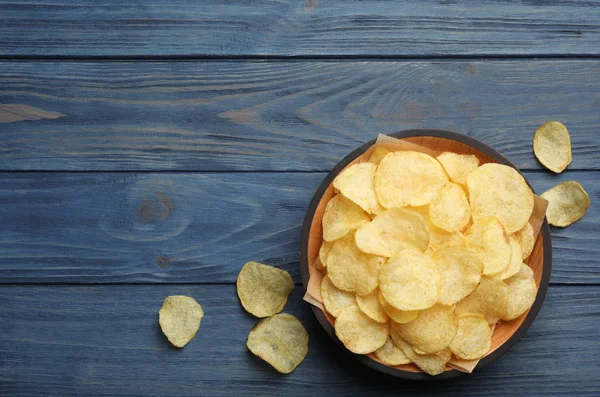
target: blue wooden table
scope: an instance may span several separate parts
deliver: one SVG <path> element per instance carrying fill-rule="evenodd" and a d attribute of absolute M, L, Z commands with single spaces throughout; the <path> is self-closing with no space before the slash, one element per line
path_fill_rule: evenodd
<path fill-rule="evenodd" d="M 451 396 L 600 396 L 600 1 L 391 2 L 335 0 L 265 0 L 33 1 L 0 1 L 0 396 L 240 396 L 384 396 L 441 394 Z M 544 307 L 525 337 L 496 362 L 471 374 L 438 385 L 389 379 L 362 367 L 332 344 L 313 316 L 298 285 L 285 309 L 302 320 L 311 336 L 308 358 L 291 375 L 280 375 L 247 351 L 244 340 L 256 320 L 241 309 L 235 291 L 236 274 L 247 260 L 262 261 L 288 270 L 299 285 L 298 251 L 301 220 L 313 193 L 330 168 L 352 149 L 382 133 L 418 127 L 453 129 L 493 146 L 521 168 L 538 193 L 564 180 L 576 179 L 588 190 L 593 204 L 584 218 L 567 229 L 553 229 L 553 275 Z M 166 295 L 191 295 L 203 305 L 206 314 L 197 337 L 183 350 L 172 348 L 160 332 L 156 315 Z M 573 143 L 573 163 L 563 175 L 553 175 L 541 168 L 531 152 L 532 133 L 540 124 L 557 119 L 568 125 Z"/>

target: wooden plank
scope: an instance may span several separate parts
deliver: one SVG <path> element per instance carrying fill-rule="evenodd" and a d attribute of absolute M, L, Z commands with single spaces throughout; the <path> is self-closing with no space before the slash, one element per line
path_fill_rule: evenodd
<path fill-rule="evenodd" d="M 497 149 L 523 169 L 540 169 L 531 149 L 533 131 L 547 120 L 560 120 L 569 127 L 573 141 L 574 159 L 570 169 L 600 169 L 600 144 L 594 134 L 600 121 L 600 61 L 496 61 L 316 62 L 266 62 L 72 63 L 66 62 L 0 63 L 0 104 L 35 108 L 38 120 L 16 121 L 14 113 L 0 111 L 2 134 L 0 138 L 0 170 L 77 170 L 328 170 L 350 151 L 381 133 L 417 128 L 438 128 L 459 131 L 479 139 Z"/>
<path fill-rule="evenodd" d="M 314 192 L 324 177 L 325 173 L 214 173 L 210 174 L 98 173 L 2 173 L 0 177 L 0 221 L 3 226 L 0 232 L 0 283 L 118 283 L 122 282 L 183 283 L 233 283 L 245 261 L 256 260 L 277 265 L 288 270 L 299 283 L 298 249 L 302 219 Z M 561 180 L 578 179 L 592 196 L 591 208 L 582 220 L 566 229 L 553 228 L 554 258 L 552 283 L 600 283 L 600 243 L 597 231 L 600 226 L 600 188 L 597 183 L 599 172 L 567 173 L 558 177 L 544 173 L 529 172 L 526 176 L 540 193 Z"/>
<path fill-rule="evenodd" d="M 596 334 L 600 324 L 600 287 L 551 287 L 542 311 L 524 338 L 495 362 L 471 375 L 440 384 L 415 383 L 385 378 L 358 364 L 332 342 L 319 325 L 297 287 L 284 310 L 297 316 L 308 329 L 310 340 L 309 354 L 303 363 L 290 375 L 279 374 L 248 352 L 245 345 L 247 334 L 257 320 L 243 311 L 238 302 L 234 285 L 204 286 L 170 286 L 1 287 L 0 295 L 0 394 L 14 397 L 40 395 L 78 396 L 83 395 L 116 396 L 278 395 L 301 396 L 384 396 L 441 394 L 447 396 L 527 395 L 532 396 L 598 396 L 600 389 L 596 376 L 600 368 L 600 342 Z M 196 338 L 181 350 L 171 347 L 161 333 L 156 315 L 166 295 L 181 294 L 192 296 L 203 305 L 205 315 Z"/>
<path fill-rule="evenodd" d="M 415 2 L 342 1 L 240 0 L 227 2 L 180 0 L 176 1 L 154 0 L 141 4 L 111 0 L 100 3 L 83 0 L 71 1 L 67 4 L 56 0 L 46 0 L 25 3 L 3 0 L 0 4 L 2 23 L 0 27 L 0 54 L 7 56 L 38 55 L 74 55 L 78 56 L 131 55 L 378 55 L 420 56 L 425 55 L 476 55 L 599 54 L 600 26 L 599 2 L 595 0 L 538 2 L 518 1 L 491 5 L 486 3 L 425 1 Z"/>

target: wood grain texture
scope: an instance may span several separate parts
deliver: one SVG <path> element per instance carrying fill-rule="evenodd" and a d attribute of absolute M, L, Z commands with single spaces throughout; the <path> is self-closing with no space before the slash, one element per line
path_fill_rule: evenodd
<path fill-rule="evenodd" d="M 4 173 L 0 175 L 0 221 L 3 226 L 0 232 L 0 283 L 118 283 L 122 282 L 181 283 L 234 283 L 241 267 L 246 261 L 255 260 L 277 265 L 289 271 L 299 284 L 299 242 L 302 219 L 314 193 L 326 173 L 214 173 L 208 174 L 146 173 Z M 553 283 L 600 284 L 600 187 L 597 182 L 600 172 L 580 172 L 555 176 L 548 173 L 529 172 L 525 175 L 539 193 L 562 180 L 577 179 L 591 196 L 591 206 L 584 218 L 566 229 L 553 228 Z"/>
<path fill-rule="evenodd" d="M 600 143 L 595 135 L 600 119 L 600 61 L 516 61 L 494 61 L 318 62 L 266 62 L 72 63 L 68 62 L 0 63 L 0 103 L 20 103 L 63 114 L 59 119 L 3 123 L 0 139 L 0 169 L 9 170 L 286 170 L 295 171 L 328 170 L 349 152 L 377 135 L 412 128 L 438 128 L 462 132 L 489 144 L 523 169 L 541 169 L 532 152 L 532 139 L 535 129 L 548 120 L 560 120 L 569 128 L 573 144 L 573 162 L 568 169 L 600 169 Z"/>
<path fill-rule="evenodd" d="M 361 366 L 333 344 L 317 323 L 307 303 L 302 301 L 300 287 L 294 290 L 284 310 L 297 316 L 308 329 L 310 340 L 309 353 L 305 361 L 289 376 L 279 374 L 248 352 L 245 345 L 247 334 L 257 320 L 244 312 L 238 302 L 234 285 L 206 286 L 172 286 L 0 287 L 0 394 L 14 397 L 46 395 L 75 396 L 85 395 L 128 396 L 196 396 L 200 395 L 297 396 L 360 396 L 369 395 L 386 396 L 435 394 L 449 396 L 525 395 L 530 396 L 597 396 L 600 392 L 596 376 L 600 368 L 600 342 L 596 336 L 600 324 L 600 287 L 552 287 L 540 314 L 524 338 L 495 362 L 473 374 L 439 384 L 399 381 L 384 377 Z M 196 338 L 182 350 L 171 347 L 160 332 L 157 313 L 165 296 L 174 294 L 190 295 L 203 305 L 205 315 Z"/>
<path fill-rule="evenodd" d="M 600 26 L 599 4 L 596 0 L 578 1 L 500 1 L 480 3 L 430 0 L 417 2 L 342 1 L 242 0 L 228 2 L 180 0 L 174 1 L 154 0 L 141 3 L 112 0 L 97 2 L 78 0 L 66 3 L 55 0 L 17 2 L 5 0 L 0 2 L 0 54 L 9 56 L 24 55 L 71 55 L 84 56 L 123 55 L 396 55 L 419 56 L 423 55 L 558 54 L 599 54 Z"/>

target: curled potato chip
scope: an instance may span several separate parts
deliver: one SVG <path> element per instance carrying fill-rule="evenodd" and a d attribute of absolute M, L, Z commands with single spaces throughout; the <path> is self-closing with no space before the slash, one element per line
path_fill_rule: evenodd
<path fill-rule="evenodd" d="M 493 217 L 484 217 L 474 222 L 468 231 L 466 237 L 466 245 L 480 254 L 484 264 L 483 275 L 489 276 L 501 273 L 509 264 L 511 260 L 512 250 L 507 234 L 499 221 Z"/>
<path fill-rule="evenodd" d="M 508 288 L 509 293 L 507 309 L 500 318 L 507 321 L 515 319 L 527 311 L 532 306 L 535 301 L 537 293 L 537 288 L 534 277 L 534 274 L 531 268 L 524 264 L 522 264 L 519 272 L 515 275 L 509 278 L 504 281 Z"/>
<path fill-rule="evenodd" d="M 333 246 L 333 242 L 329 242 L 324 240 L 320 248 L 319 253 L 319 257 L 322 263 L 323 267 L 327 268 L 327 255 L 328 255 L 331 248 Z"/>
<path fill-rule="evenodd" d="M 445 349 L 435 354 L 425 354 L 425 355 L 416 353 L 408 342 L 397 336 L 392 335 L 392 339 L 395 345 L 403 351 L 409 360 L 415 364 L 425 372 L 431 375 L 437 375 L 445 371 L 446 364 L 451 360 L 452 353 L 450 349 Z"/>
<path fill-rule="evenodd" d="M 389 337 L 389 323 L 382 324 L 373 320 L 365 314 L 355 305 L 351 305 L 342 311 L 336 320 L 334 326 L 337 338 L 344 344 L 344 346 L 353 353 L 362 354 L 366 354 L 371 353 L 377 350 L 385 344 Z"/>
<path fill-rule="evenodd" d="M 450 348 L 457 357 L 466 360 L 473 360 L 481 358 L 490 350 L 491 346 L 492 331 L 489 325 L 483 316 L 475 314 L 465 314 L 458 317 L 458 332 L 450 344 Z"/>
<path fill-rule="evenodd" d="M 286 374 L 292 372 L 304 359 L 308 352 L 309 336 L 301 322 L 295 317 L 286 313 L 282 313 L 262 320 L 257 323 L 250 332 L 247 341 L 247 347 L 251 352 L 265 361 L 275 368 L 278 372 Z"/>
<path fill-rule="evenodd" d="M 574 181 L 566 181 L 552 188 L 541 194 L 541 197 L 549 201 L 546 213 L 549 224 L 560 227 L 566 227 L 578 220 L 585 214 L 590 204 L 590 200 L 588 194 L 578 182 Z"/>
<path fill-rule="evenodd" d="M 521 268 L 522 260 L 523 262 L 521 246 L 515 234 L 508 236 L 511 249 L 511 259 L 508 266 L 501 272 L 493 277 L 498 278 L 502 280 L 506 279 L 518 273 Z"/>
<path fill-rule="evenodd" d="M 378 165 L 386 154 L 387 155 L 391 151 L 387 149 L 382 147 L 378 147 L 373 150 L 373 151 L 370 156 L 368 161 L 371 163 Z"/>
<path fill-rule="evenodd" d="M 474 292 L 456 304 L 455 312 L 457 315 L 466 314 L 478 314 L 483 315 L 486 320 L 489 324 L 493 324 L 497 322 L 499 318 L 507 313 L 508 308 L 509 290 L 506 284 L 501 280 L 494 278 L 482 277 L 481 282 Z"/>
<path fill-rule="evenodd" d="M 429 256 L 412 249 L 408 249 L 389 259 L 379 272 L 379 286 L 385 300 L 397 309 L 409 311 L 426 309 L 434 305 L 438 299 L 441 291 L 441 277 L 438 267 Z"/>
<path fill-rule="evenodd" d="M 478 253 L 466 247 L 456 246 L 450 246 L 439 249 L 433 256 L 433 259 L 440 269 L 441 277 L 441 292 L 439 302 L 445 305 L 451 305 L 456 303 L 464 298 L 476 289 L 481 279 L 483 268 L 483 262 Z"/>
<path fill-rule="evenodd" d="M 382 347 L 375 351 L 375 355 L 383 364 L 391 366 L 396 366 L 408 364 L 411 362 L 401 349 L 395 346 L 390 337 Z"/>
<path fill-rule="evenodd" d="M 394 208 L 385 211 L 375 217 L 371 222 L 360 227 L 356 233 L 356 244 L 362 251 L 381 256 L 390 257 L 395 255 L 404 249 L 411 248 L 418 250 L 422 252 L 426 250 L 429 244 L 429 234 L 426 223 L 422 216 L 418 213 L 409 209 L 399 208 Z"/>
<path fill-rule="evenodd" d="M 404 311 L 396 308 L 392 306 L 387 302 L 379 290 L 378 297 L 381 306 L 386 313 L 394 322 L 401 323 L 405 323 L 409 322 L 413 320 L 417 317 L 419 312 L 418 310 L 410 311 Z"/>
<path fill-rule="evenodd" d="M 321 287 L 321 296 L 326 310 L 334 317 L 338 317 L 341 312 L 347 307 L 356 303 L 355 294 L 350 292 L 344 291 L 337 288 L 330 280 L 328 276 L 322 278 Z"/>
<path fill-rule="evenodd" d="M 438 304 L 430 308 L 420 311 L 416 319 L 410 322 L 403 324 L 393 323 L 391 327 L 391 331 L 392 336 L 396 335 L 411 344 L 413 348 L 421 354 L 429 354 L 436 353 L 448 347 L 457 332 L 457 322 L 454 313 L 454 307 Z"/>
<path fill-rule="evenodd" d="M 488 163 L 479 167 L 468 175 L 467 184 L 472 215 L 474 223 L 487 216 L 495 216 L 509 235 L 521 229 L 528 221 L 533 211 L 534 203 L 533 193 L 520 173 L 511 167 L 502 164 Z"/>
<path fill-rule="evenodd" d="M 424 153 L 412 151 L 398 151 L 387 154 L 381 161 L 375 174 L 375 190 L 380 203 L 385 208 L 389 208 L 409 206 L 419 206 L 428 204 L 441 188 L 448 180 L 446 173 L 438 161 L 434 158 Z"/>
<path fill-rule="evenodd" d="M 326 269 L 321 260 L 320 257 L 316 257 L 318 258 L 315 260 L 313 265 L 317 270 L 323 274 L 326 274 Z"/>
<path fill-rule="evenodd" d="M 282 311 L 294 286 L 293 280 L 287 271 L 255 262 L 247 262 L 239 273 L 237 280 L 237 293 L 241 303 L 245 310 L 259 318 L 271 316 Z"/>
<path fill-rule="evenodd" d="M 534 232 L 533 228 L 528 221 L 523 228 L 515 233 L 515 236 L 519 242 L 521 247 L 522 257 L 523 260 L 527 259 L 531 254 L 533 250 L 535 244 L 534 237 Z"/>
<path fill-rule="evenodd" d="M 414 207 L 409 208 L 421 214 L 426 222 L 430 239 L 428 249 L 425 251 L 432 254 L 437 250 L 443 247 L 452 245 L 465 246 L 465 239 L 463 234 L 459 232 L 450 233 L 434 225 L 429 218 L 429 207 L 427 204 L 426 206 Z"/>
<path fill-rule="evenodd" d="M 194 338 L 200 327 L 200 324 L 204 314 L 202 307 L 193 298 L 185 296 L 168 296 L 164 301 L 159 313 L 159 323 L 164 334 L 173 345 L 180 348 L 183 347 Z"/>
<path fill-rule="evenodd" d="M 374 291 L 377 287 L 378 282 L 377 278 L 382 258 L 362 252 L 355 244 L 355 240 L 354 231 L 344 237 L 336 241 L 330 251 L 327 257 L 328 265 L 327 264 L 328 275 L 332 283 L 338 288 L 347 291 L 354 292 L 360 295 L 367 295 Z"/>
<path fill-rule="evenodd" d="M 448 175 L 451 181 L 465 186 L 467 176 L 479 166 L 479 159 L 474 155 L 459 154 L 451 152 L 445 152 L 437 156 L 437 159 L 441 164 Z"/>
<path fill-rule="evenodd" d="M 380 205 L 374 190 L 374 176 L 378 165 L 368 162 L 354 164 L 342 171 L 334 180 L 333 185 L 336 188 L 346 197 L 362 208 L 365 212 L 376 214 L 384 210 Z"/>
<path fill-rule="evenodd" d="M 389 321 L 389 317 L 383 308 L 378 299 L 379 292 L 380 291 L 376 290 L 371 293 L 367 295 L 361 296 L 356 296 L 356 302 L 360 310 L 372 319 L 380 323 L 385 323 Z"/>
<path fill-rule="evenodd" d="M 429 217 L 432 223 L 437 227 L 449 232 L 458 232 L 465 228 L 471 218 L 471 214 L 468 200 L 463 189 L 457 184 L 449 182 L 444 185 L 433 198 L 429 205 Z"/>
<path fill-rule="evenodd" d="M 355 229 L 366 223 L 370 222 L 370 218 L 360 207 L 350 200 L 339 193 L 328 201 L 322 220 L 323 234 L 323 239 L 329 242 L 334 241 L 343 237 L 351 230 Z"/>
<path fill-rule="evenodd" d="M 548 169 L 556 173 L 562 172 L 572 161 L 570 136 L 566 127 L 561 122 L 552 121 L 544 124 L 535 131 L 533 142 L 533 147 L 534 153 L 542 165 Z"/>

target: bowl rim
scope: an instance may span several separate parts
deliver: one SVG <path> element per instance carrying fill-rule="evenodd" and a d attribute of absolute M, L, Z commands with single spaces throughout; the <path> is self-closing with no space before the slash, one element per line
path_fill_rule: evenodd
<path fill-rule="evenodd" d="M 481 368 L 489 364 L 507 351 L 524 335 L 539 313 L 548 289 L 552 265 L 552 245 L 549 225 L 546 216 L 541 228 L 543 248 L 543 269 L 537 296 L 528 314 L 521 325 L 508 340 L 501 345 L 493 352 L 481 359 L 476 368 Z M 310 230 L 316 209 L 323 195 L 333 180 L 349 163 L 362 154 L 375 143 L 377 139 L 373 139 L 354 150 L 335 165 L 323 180 L 317 189 L 309 205 L 302 224 L 300 244 L 300 271 L 303 288 L 306 293 L 309 279 L 308 262 L 308 246 Z M 449 370 L 434 376 L 429 375 L 423 372 L 411 372 L 387 366 L 376 361 L 365 355 L 354 354 L 347 350 L 335 335 L 334 329 L 327 319 L 324 313 L 317 307 L 310 305 L 318 321 L 329 336 L 333 339 L 335 343 L 361 363 L 374 370 L 393 377 L 411 380 L 441 380 L 453 378 L 465 374 L 455 369 Z M 469 145 L 491 157 L 499 163 L 513 167 L 522 175 L 534 193 L 536 192 L 518 168 L 504 156 L 489 146 L 474 138 L 452 131 L 436 129 L 410 129 L 396 132 L 387 135 L 396 138 L 419 137 L 424 136 L 451 139 Z"/>

